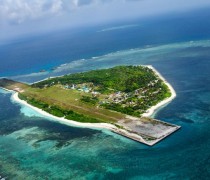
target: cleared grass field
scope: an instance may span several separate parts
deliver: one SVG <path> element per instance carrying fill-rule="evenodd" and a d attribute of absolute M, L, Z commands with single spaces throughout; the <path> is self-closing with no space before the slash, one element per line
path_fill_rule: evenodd
<path fill-rule="evenodd" d="M 144 143 L 148 145 L 153 145 L 166 137 L 180 128 L 180 126 L 178 126 L 157 120 L 150 118 L 130 116 L 123 114 L 118 111 L 114 111 L 100 107 L 100 101 L 98 104 L 90 101 L 84 101 L 84 97 L 89 98 L 95 96 L 91 92 L 87 93 L 79 90 L 71 89 L 67 89 L 64 84 L 59 83 L 48 86 L 40 86 L 29 85 L 22 83 L 3 78 L 4 79 L 0 79 L 0 87 L 18 92 L 18 97 L 23 100 L 35 107 L 43 110 L 55 116 L 60 117 L 64 117 L 65 119 L 72 120 L 82 123 L 108 123 L 116 126 L 111 130 L 116 133 L 137 141 Z M 107 98 L 106 94 L 102 94 L 97 98 L 101 101 Z"/>
<path fill-rule="evenodd" d="M 60 107 L 60 108 L 68 110 L 72 110 L 78 113 L 87 115 L 87 116 L 99 119 L 103 122 L 110 122 L 114 123 L 120 120 L 125 118 L 125 115 L 124 115 L 120 113 L 105 109 L 89 104 L 81 102 L 80 99 L 83 95 L 87 96 L 88 94 L 86 93 L 74 90 L 68 90 L 64 89 L 58 85 L 57 86 L 53 86 L 48 88 L 43 89 L 27 87 L 28 88 L 24 88 L 24 90 L 23 94 L 28 97 L 36 99 L 36 100 Z"/>

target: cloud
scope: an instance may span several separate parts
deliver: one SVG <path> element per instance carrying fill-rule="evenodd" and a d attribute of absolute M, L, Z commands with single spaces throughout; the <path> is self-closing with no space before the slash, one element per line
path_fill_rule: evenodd
<path fill-rule="evenodd" d="M 47 18 L 50 18 L 58 16 L 75 14 L 75 12 L 80 11 L 84 8 L 91 7 L 97 9 L 92 9 L 92 11 L 100 11 L 100 10 L 104 11 L 103 6 L 108 4 L 110 6 L 109 9 L 105 7 L 108 15 L 110 10 L 114 10 L 116 17 L 124 13 L 125 15 L 128 14 L 128 15 L 133 13 L 137 14 L 141 14 L 142 12 L 146 13 L 150 13 L 158 11 L 167 10 L 172 10 L 178 8 L 182 9 L 183 7 L 185 8 L 189 7 L 210 4 L 208 0 L 200 0 L 199 2 L 196 0 L 176 0 L 178 1 L 170 0 L 166 0 L 168 1 L 162 0 L 0 0 L 0 24 L 3 22 L 14 24 L 19 24 L 28 21 Z M 99 13 L 95 16 L 100 15 Z M 126 12 L 121 12 L 125 10 Z M 102 14 L 103 16 L 106 14 Z M 94 12 L 91 13 L 94 14 Z M 127 11 L 126 10 L 127 6 Z"/>
<path fill-rule="evenodd" d="M 29 0 L 31 1 L 25 0 L 1 0 L 0 3 L 0 20 L 3 21 L 7 21 L 10 23 L 21 23 L 27 20 L 31 20 L 41 18 L 47 16 L 54 15 L 58 15 L 63 9 L 63 1 L 61 0 Z"/>
<path fill-rule="evenodd" d="M 16 23 L 18 24 L 28 20 L 32 20 L 41 18 L 45 18 L 51 16 L 55 16 L 67 13 L 67 14 L 78 9 L 83 6 L 85 6 L 102 3 L 110 2 L 113 0 L 1 0 L 0 3 L 0 20 L 3 21 L 7 21 L 10 23 Z"/>
<path fill-rule="evenodd" d="M 92 1 L 94 0 L 75 0 L 75 5 L 78 6 L 88 5 L 94 2 Z"/>
<path fill-rule="evenodd" d="M 19 34 L 28 34 L 36 32 L 34 31 L 40 32 L 53 29 L 59 29 L 69 27 L 73 27 L 84 26 L 87 24 L 93 24 L 114 21 L 129 19 L 135 17 L 141 17 L 158 15 L 166 13 L 179 12 L 203 7 L 210 6 L 210 1 L 208 0 L 146 0 L 0 0 L 0 39 L 8 37 L 15 36 Z"/>

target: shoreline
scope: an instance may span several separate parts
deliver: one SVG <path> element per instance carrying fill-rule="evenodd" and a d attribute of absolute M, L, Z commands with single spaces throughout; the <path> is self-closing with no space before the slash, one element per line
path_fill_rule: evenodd
<path fill-rule="evenodd" d="M 69 126 L 83 128 L 88 128 L 97 130 L 101 130 L 106 129 L 111 131 L 112 132 L 130 139 L 131 140 L 142 143 L 148 146 L 152 146 L 154 145 L 163 139 L 167 137 L 171 134 L 176 131 L 181 127 L 179 126 L 174 126 L 172 130 L 162 137 L 158 139 L 149 141 L 144 140 L 142 136 L 141 135 L 130 132 L 124 129 L 121 129 L 117 127 L 114 125 L 107 123 L 83 123 L 72 120 L 65 119 L 64 117 L 57 117 L 46 112 L 42 110 L 27 103 L 26 101 L 19 99 L 18 94 L 18 92 L 14 92 L 11 98 L 15 101 L 14 102 L 28 107 L 34 110 L 45 117 L 46 118 L 48 118 L 53 121 L 64 124 Z"/>
<path fill-rule="evenodd" d="M 87 128 L 100 130 L 107 129 L 115 133 L 128 138 L 135 141 L 140 142 L 149 146 L 152 146 L 168 136 L 180 128 L 180 126 L 178 126 L 174 125 L 174 128 L 162 137 L 157 139 L 148 141 L 143 138 L 141 134 L 137 134 L 124 129 L 119 128 L 114 125 L 107 123 L 86 123 L 78 122 L 74 120 L 69 120 L 64 117 L 57 117 L 47 112 L 42 110 L 29 104 L 25 101 L 20 99 L 18 96 L 18 92 L 2 88 L 3 89 L 7 91 L 12 92 L 12 95 L 11 99 L 15 102 L 28 107 L 34 110 L 45 117 L 53 121 L 54 121 L 70 126 L 83 128 Z M 149 65 L 145 67 L 147 67 L 153 70 L 156 75 L 166 84 L 171 92 L 172 95 L 168 98 L 160 102 L 156 105 L 148 109 L 146 113 L 142 114 L 142 117 L 149 117 L 158 109 L 163 106 L 167 104 L 171 101 L 176 97 L 176 93 L 174 89 L 156 69 L 150 65 Z"/>
<path fill-rule="evenodd" d="M 151 107 L 147 110 L 146 111 L 146 112 L 142 114 L 142 117 L 151 117 L 157 110 L 171 102 L 176 96 L 176 92 L 175 91 L 171 85 L 152 65 L 147 65 L 145 66 L 153 70 L 153 73 L 154 71 L 156 75 L 166 84 L 169 89 L 171 93 L 171 96 L 167 98 L 155 105 Z"/>
<path fill-rule="evenodd" d="M 84 128 L 88 127 L 97 128 L 104 128 L 111 129 L 115 127 L 116 126 L 106 123 L 82 123 L 72 120 L 65 119 L 64 117 L 58 117 L 51 114 L 43 110 L 29 104 L 25 101 L 20 99 L 18 96 L 18 92 L 17 92 L 13 93 L 13 94 L 11 98 L 13 98 L 11 99 L 18 103 L 28 107 L 34 110 L 40 114 L 46 117 L 51 118 L 55 120 L 60 120 L 60 121 L 68 124 L 69 125 L 80 127 L 84 127 Z"/>
<path fill-rule="evenodd" d="M 4 89 L 2 90 L 13 93 L 14 91 L 1 87 L 0 88 L 0 89 Z"/>
<path fill-rule="evenodd" d="M 19 99 L 18 94 L 18 92 L 14 92 L 16 93 L 13 93 L 11 99 L 15 101 L 14 102 L 28 107 L 34 110 L 45 117 L 55 121 L 69 126 L 83 128 L 87 128 L 100 130 L 107 129 L 115 133 L 123 136 L 135 141 L 140 142 L 146 145 L 151 146 L 155 144 L 159 141 L 159 139 L 151 142 L 147 142 L 139 135 L 132 133 L 128 132 L 127 130 L 121 129 L 111 124 L 105 123 L 83 123 L 72 120 L 65 119 L 64 117 L 57 117 L 48 113 L 48 112 L 43 111 L 43 110 L 33 106 L 27 103 L 26 101 Z"/>
<path fill-rule="evenodd" d="M 152 69 L 155 74 L 166 84 L 169 89 L 171 93 L 171 96 L 167 98 L 155 105 L 151 107 L 147 110 L 145 110 L 147 111 L 140 116 L 142 117 L 152 117 L 152 115 L 153 115 L 158 111 L 156 110 L 160 110 L 160 108 L 165 106 L 169 103 L 176 97 L 176 93 L 174 89 L 168 81 L 163 77 L 159 71 L 155 69 L 152 65 L 141 65 L 139 66 L 144 66 L 149 68 Z M 59 76 L 54 76 L 43 79 L 36 82 L 30 83 L 31 85 L 36 83 L 41 82 L 45 80 L 59 77 L 62 77 L 63 75 Z"/>

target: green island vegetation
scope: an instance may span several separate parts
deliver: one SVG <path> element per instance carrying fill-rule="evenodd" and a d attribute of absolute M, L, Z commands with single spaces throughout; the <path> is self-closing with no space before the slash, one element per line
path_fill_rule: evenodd
<path fill-rule="evenodd" d="M 24 83 L 18 82 L 4 78 L 0 79 L 0 87 L 9 90 L 19 92 L 13 96 L 15 99 L 17 94 L 20 99 L 25 101 L 29 104 L 57 117 L 61 117 L 66 119 L 84 123 L 106 123 L 114 125 L 111 129 L 111 131 L 134 140 L 144 143 L 148 145 L 153 145 L 169 135 L 179 129 L 181 127 L 175 125 L 151 118 L 142 116 L 142 114 L 148 110 L 152 106 L 171 96 L 171 93 L 168 87 L 162 79 L 151 68 L 144 66 L 119 66 L 107 69 L 95 70 L 87 72 L 65 75 L 61 77 L 50 78 L 30 85 Z M 102 128 L 107 126 L 101 125 Z"/>
<path fill-rule="evenodd" d="M 168 88 L 163 81 L 159 79 L 152 69 L 144 66 L 118 66 L 110 69 L 95 70 L 87 72 L 72 74 L 61 77 L 49 79 L 32 85 L 32 87 L 39 88 L 48 88 L 52 86 L 59 85 L 68 90 L 69 89 L 82 92 L 86 94 L 81 96 L 80 101 L 93 105 L 105 108 L 111 110 L 134 116 L 140 117 L 142 113 L 150 107 L 156 104 L 166 98 L 172 96 Z"/>
<path fill-rule="evenodd" d="M 80 122 L 92 122 L 90 123 L 105 122 L 115 124 L 120 120 L 124 118 L 128 115 L 139 117 L 150 107 L 171 96 L 170 91 L 167 86 L 153 71 L 153 70 L 145 66 L 118 66 L 108 69 L 94 70 L 87 72 L 65 75 L 61 77 L 50 78 L 34 84 L 28 85 L 4 79 L 0 81 L 0 86 L 10 89 L 15 90 L 19 92 L 19 98 L 26 101 L 30 104 L 43 110 L 53 115 Z"/>

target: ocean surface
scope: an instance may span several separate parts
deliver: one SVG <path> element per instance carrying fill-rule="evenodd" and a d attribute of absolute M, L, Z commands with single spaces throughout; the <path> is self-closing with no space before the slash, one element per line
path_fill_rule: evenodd
<path fill-rule="evenodd" d="M 0 176 L 10 179 L 89 179 L 117 179 L 144 180 L 181 179 L 203 180 L 210 178 L 210 47 L 210 27 L 209 14 L 206 10 L 201 12 L 184 14 L 179 16 L 130 22 L 101 27 L 90 28 L 86 31 L 75 33 L 67 32 L 51 34 L 47 36 L 21 39 L 5 44 L 0 45 L 0 75 L 21 81 L 31 83 L 48 77 L 94 69 L 112 67 L 117 65 L 140 64 L 151 64 L 169 81 L 177 93 L 176 99 L 166 106 L 156 112 L 154 116 L 158 119 L 182 126 L 181 129 L 156 145 L 151 147 L 141 144 L 115 134 L 107 130 L 97 130 L 73 127 L 58 123 L 39 114 L 33 110 L 15 103 L 11 98 L 11 94 L 0 89 Z M 44 68 L 45 72 L 38 72 Z"/>

